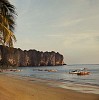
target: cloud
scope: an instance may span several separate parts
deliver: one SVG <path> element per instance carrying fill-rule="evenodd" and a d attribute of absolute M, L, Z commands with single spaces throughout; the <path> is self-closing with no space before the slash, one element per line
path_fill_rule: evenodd
<path fill-rule="evenodd" d="M 99 45 L 98 47 L 99 44 L 96 42 L 99 41 L 99 36 L 98 34 L 94 35 L 94 33 L 92 34 L 88 33 L 84 34 L 80 33 L 82 34 L 78 33 L 80 34 L 73 34 L 69 35 L 66 37 L 65 38 L 64 43 L 63 43 L 66 48 L 78 49 L 81 48 L 87 48 L 88 50 L 88 47 L 90 51 L 90 47 L 92 49 L 98 48 L 99 50 Z"/>
<path fill-rule="evenodd" d="M 62 34 L 48 34 L 45 36 L 50 37 L 64 37 L 64 35 Z"/>
<path fill-rule="evenodd" d="M 76 25 L 76 24 L 81 22 L 82 21 L 84 20 L 80 18 L 81 19 L 76 19 L 72 20 L 72 19 L 60 21 L 59 23 L 56 23 L 51 26 L 55 27 L 66 27 L 74 25 Z"/>

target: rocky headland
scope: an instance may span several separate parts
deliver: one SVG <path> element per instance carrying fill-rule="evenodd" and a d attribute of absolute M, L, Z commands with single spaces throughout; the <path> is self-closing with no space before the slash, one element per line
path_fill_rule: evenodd
<path fill-rule="evenodd" d="M 23 67 L 32 66 L 30 67 L 35 66 L 56 66 L 65 64 L 63 62 L 63 55 L 62 55 L 57 52 L 56 54 L 54 51 L 50 52 L 45 52 L 34 50 L 24 50 L 24 51 L 19 48 L 11 48 L 0 45 L 0 66 L 18 66 L 16 67 L 25 66 Z"/>

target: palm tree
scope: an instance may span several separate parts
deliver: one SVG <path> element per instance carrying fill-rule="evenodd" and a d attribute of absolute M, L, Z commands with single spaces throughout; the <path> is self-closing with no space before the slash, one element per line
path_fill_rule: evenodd
<path fill-rule="evenodd" d="M 10 3 L 8 0 L 0 0 L 0 43 L 7 46 L 12 47 L 13 47 L 13 42 L 16 41 L 15 34 L 14 36 L 15 22 L 15 16 L 17 15 L 15 11 L 15 7 L 11 4 Z"/>

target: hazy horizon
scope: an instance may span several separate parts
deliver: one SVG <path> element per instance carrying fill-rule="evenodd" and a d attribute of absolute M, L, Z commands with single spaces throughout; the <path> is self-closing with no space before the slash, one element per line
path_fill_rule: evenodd
<path fill-rule="evenodd" d="M 99 0 L 41 0 L 43 1 L 37 0 L 9 0 L 16 8 L 18 16 L 17 15 L 16 24 L 16 28 L 15 33 L 17 40 L 18 41 L 14 44 L 16 48 L 20 48 L 24 50 L 35 49 L 41 51 L 53 51 L 58 52 L 64 56 L 64 62 L 68 64 L 99 64 L 99 15 Z"/>

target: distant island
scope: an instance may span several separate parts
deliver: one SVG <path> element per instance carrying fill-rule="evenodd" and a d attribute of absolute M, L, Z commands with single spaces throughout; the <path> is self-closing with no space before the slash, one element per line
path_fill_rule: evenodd
<path fill-rule="evenodd" d="M 20 67 L 21 66 L 25 67 L 32 66 L 30 67 L 37 66 L 55 66 L 64 65 L 63 59 L 63 55 L 61 55 L 61 54 L 57 52 L 57 53 L 53 51 L 51 52 L 45 52 L 34 50 L 24 50 L 24 51 L 19 48 L 11 48 L 0 45 L 0 66 L 7 66 L 7 67 L 11 66 L 15 67 L 14 66 Z"/>

